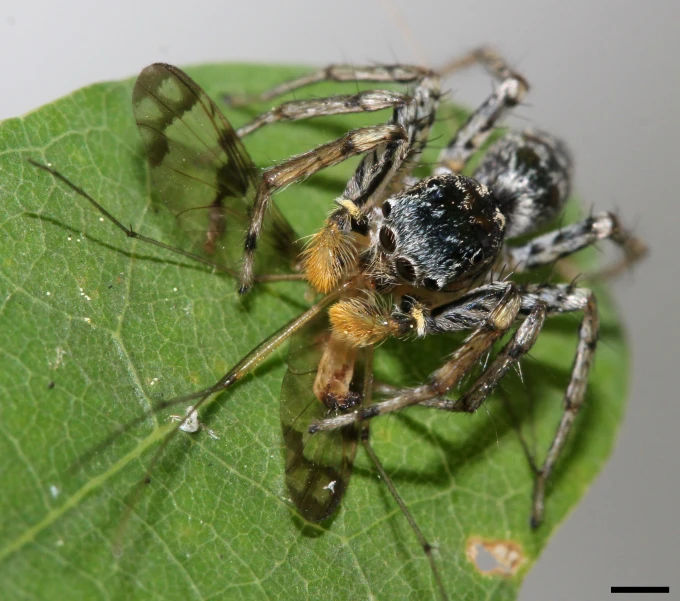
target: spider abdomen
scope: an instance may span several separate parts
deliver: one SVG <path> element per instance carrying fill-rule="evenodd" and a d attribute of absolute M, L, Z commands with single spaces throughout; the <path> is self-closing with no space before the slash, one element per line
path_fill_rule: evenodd
<path fill-rule="evenodd" d="M 455 283 L 472 280 L 485 271 L 497 256 L 503 242 L 505 221 L 494 197 L 487 187 L 468 177 L 452 174 L 442 174 L 427 178 L 385 201 L 382 208 L 382 219 L 377 234 L 377 242 L 395 278 L 412 285 L 437 290 L 449 288 Z"/>
<path fill-rule="evenodd" d="M 490 147 L 474 174 L 474 178 L 489 188 L 497 199 L 501 210 L 508 220 L 506 236 L 510 238 L 532 232 L 551 221 L 561 210 L 570 192 L 572 162 L 566 146 L 558 139 L 544 131 L 531 130 L 523 132 L 510 132 Z"/>

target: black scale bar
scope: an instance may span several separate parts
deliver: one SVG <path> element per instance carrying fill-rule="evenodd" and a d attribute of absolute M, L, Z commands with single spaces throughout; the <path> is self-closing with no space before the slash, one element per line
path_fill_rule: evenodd
<path fill-rule="evenodd" d="M 669 586 L 611 586 L 611 593 L 669 593 Z"/>

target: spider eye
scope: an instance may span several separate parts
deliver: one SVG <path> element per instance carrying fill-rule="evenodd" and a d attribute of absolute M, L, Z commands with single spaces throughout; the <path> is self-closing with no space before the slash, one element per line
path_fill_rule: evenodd
<path fill-rule="evenodd" d="M 391 205 L 388 200 L 384 202 L 381 208 L 382 208 L 383 217 L 388 218 L 390 214 L 392 209 Z"/>
<path fill-rule="evenodd" d="M 439 285 L 436 280 L 435 280 L 431 278 L 425 278 L 423 281 L 424 286 L 429 290 L 436 291 L 440 289 Z"/>
<path fill-rule="evenodd" d="M 416 276 L 415 271 L 413 264 L 407 259 L 403 258 L 398 258 L 396 261 L 396 269 L 399 276 L 408 282 L 413 282 Z"/>
<path fill-rule="evenodd" d="M 471 257 L 470 261 L 471 265 L 475 266 L 482 262 L 484 258 L 484 253 L 480 251 L 479 250 L 476 254 Z"/>
<path fill-rule="evenodd" d="M 379 237 L 380 243 L 383 249 L 388 253 L 392 253 L 396 248 L 396 238 L 394 232 L 390 229 L 386 227 L 382 227 L 379 233 Z"/>

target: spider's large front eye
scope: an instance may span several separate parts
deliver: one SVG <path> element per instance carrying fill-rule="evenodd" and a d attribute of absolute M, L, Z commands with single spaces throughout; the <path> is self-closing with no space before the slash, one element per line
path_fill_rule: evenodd
<path fill-rule="evenodd" d="M 437 281 L 432 278 L 425 278 L 423 281 L 424 286 L 429 290 L 435 291 L 439 291 L 440 287 Z"/>
<path fill-rule="evenodd" d="M 407 259 L 399 257 L 396 261 L 396 268 L 397 272 L 401 278 L 410 283 L 414 281 L 416 276 L 415 269 L 412 263 Z"/>
<path fill-rule="evenodd" d="M 379 237 L 380 243 L 385 252 L 390 253 L 394 252 L 396 248 L 396 238 L 394 232 L 390 229 L 386 227 L 382 227 L 379 233 Z"/>

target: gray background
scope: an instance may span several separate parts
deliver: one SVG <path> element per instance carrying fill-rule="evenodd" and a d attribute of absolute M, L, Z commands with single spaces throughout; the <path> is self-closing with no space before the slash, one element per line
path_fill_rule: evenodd
<path fill-rule="evenodd" d="M 495 44 L 534 86 L 526 104 L 515 111 L 515 121 L 522 126 L 534 123 L 567 138 L 577 160 L 576 186 L 585 202 L 602 210 L 617 209 L 652 246 L 652 256 L 633 273 L 615 284 L 634 354 L 630 407 L 615 455 L 589 493 L 551 543 L 525 583 L 522 600 L 593 600 L 610 598 L 611 584 L 671 585 L 671 598 L 678 598 L 678 492 L 676 427 L 680 424 L 674 372 L 680 369 L 675 351 L 678 338 L 677 307 L 678 187 L 680 125 L 677 110 L 680 87 L 678 13 L 671 0 L 646 2 L 575 0 L 554 2 L 523 0 L 413 2 L 372 0 L 336 2 L 173 1 L 169 0 L 111 2 L 35 0 L 13 6 L 3 1 L 0 16 L 0 118 L 18 115 L 93 81 L 129 77 L 157 59 L 179 65 L 215 61 L 246 61 L 326 64 L 330 62 L 414 62 L 435 65 L 480 43 Z M 490 91 L 489 77 L 477 72 L 454 79 L 454 100 L 473 105 Z"/>

